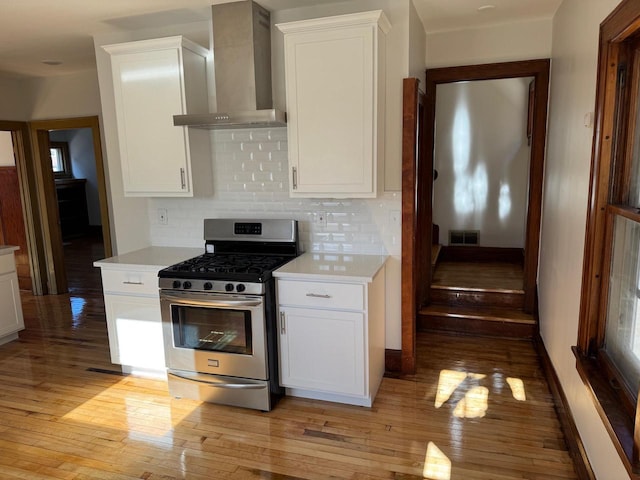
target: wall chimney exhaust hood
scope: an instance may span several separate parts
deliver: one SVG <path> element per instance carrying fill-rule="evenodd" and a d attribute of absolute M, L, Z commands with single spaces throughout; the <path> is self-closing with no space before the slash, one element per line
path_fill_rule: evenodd
<path fill-rule="evenodd" d="M 212 5 L 213 49 L 217 113 L 174 115 L 174 125 L 208 129 L 276 127 L 286 126 L 286 113 L 272 108 L 270 24 L 270 12 L 251 0 Z"/>

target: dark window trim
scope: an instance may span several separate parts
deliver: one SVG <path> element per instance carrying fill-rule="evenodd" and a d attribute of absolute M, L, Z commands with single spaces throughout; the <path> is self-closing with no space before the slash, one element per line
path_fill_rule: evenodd
<path fill-rule="evenodd" d="M 629 82 L 637 65 L 631 65 L 630 45 L 637 46 L 637 37 L 640 33 L 640 5 L 637 0 L 624 0 L 600 25 L 600 34 L 596 107 L 596 122 L 592 155 L 591 176 L 585 240 L 584 261 L 578 344 L 573 350 L 576 357 L 576 368 L 592 396 L 596 408 L 629 474 L 635 479 L 640 479 L 640 466 L 638 450 L 640 443 L 640 424 L 637 393 L 629 390 L 603 349 L 608 293 L 608 282 L 611 259 L 611 249 L 606 247 L 611 244 L 613 235 L 613 220 L 617 214 L 637 222 L 639 212 L 623 205 L 629 194 L 629 150 L 633 146 L 626 143 L 630 131 L 640 127 L 634 125 L 635 120 L 628 120 L 636 111 L 629 106 L 634 94 Z"/>
<path fill-rule="evenodd" d="M 54 172 L 54 178 L 72 178 L 72 172 L 70 156 L 68 142 L 60 141 L 50 141 L 50 148 L 56 148 L 61 150 L 63 170 L 59 172 Z"/>

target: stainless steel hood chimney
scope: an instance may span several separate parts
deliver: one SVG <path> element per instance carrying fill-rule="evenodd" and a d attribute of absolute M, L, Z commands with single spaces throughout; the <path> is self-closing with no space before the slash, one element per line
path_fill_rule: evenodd
<path fill-rule="evenodd" d="M 174 125 L 208 129 L 273 127 L 286 126 L 286 116 L 284 112 L 272 108 L 270 22 L 270 12 L 251 0 L 245 0 L 212 6 L 213 49 L 215 77 L 215 93 L 218 112 L 206 114 L 174 115 Z"/>

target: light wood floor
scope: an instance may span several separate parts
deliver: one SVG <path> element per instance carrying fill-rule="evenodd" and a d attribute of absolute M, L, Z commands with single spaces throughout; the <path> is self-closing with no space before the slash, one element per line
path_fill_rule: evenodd
<path fill-rule="evenodd" d="M 439 260 L 434 271 L 432 284 L 436 286 L 457 287 L 509 291 L 523 291 L 523 268 L 520 264 L 505 262 L 481 262 L 473 263 L 469 262 L 445 261 Z"/>
<path fill-rule="evenodd" d="M 117 367 L 110 363 L 102 299 L 88 288 L 88 293 L 43 297 L 23 296 L 27 329 L 20 334 L 20 339 L 0 348 L 0 479 L 45 479 L 282 479 L 446 479 L 547 480 L 575 478 L 551 398 L 532 345 L 526 341 L 476 339 L 435 334 L 418 335 L 419 365 L 417 374 L 406 378 L 385 378 L 372 409 L 286 397 L 269 413 L 169 398 L 165 382 L 115 374 Z"/>

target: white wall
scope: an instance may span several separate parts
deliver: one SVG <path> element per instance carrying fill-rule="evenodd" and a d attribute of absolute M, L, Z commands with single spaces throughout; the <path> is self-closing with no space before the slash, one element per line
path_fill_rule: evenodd
<path fill-rule="evenodd" d="M 409 6 L 409 76 L 414 77 L 419 79 L 422 90 L 424 90 L 426 71 L 426 65 L 425 61 L 426 55 L 426 32 L 412 0 Z M 393 175 L 390 171 L 387 175 Z M 389 182 L 391 186 L 391 178 Z"/>
<path fill-rule="evenodd" d="M 432 32 L 427 34 L 427 51 L 426 64 L 430 68 L 467 65 L 544 58 L 548 58 L 551 53 L 551 47 L 552 19 L 539 19 L 535 20 L 473 29 Z"/>
<path fill-rule="evenodd" d="M 12 133 L 9 131 L 0 131 L 0 166 L 15 166 L 15 158 L 13 148 Z"/>
<path fill-rule="evenodd" d="M 85 187 L 89 221 L 89 225 L 96 226 L 102 225 L 98 190 L 96 164 L 94 150 L 92 131 L 89 127 L 88 128 L 76 129 L 58 130 L 50 132 L 49 137 L 51 141 L 60 141 L 68 143 L 71 167 L 74 178 L 86 179 Z"/>
<path fill-rule="evenodd" d="M 532 77 L 454 83 L 437 85 L 436 112 L 435 166 L 439 176 L 434 183 L 434 223 L 440 226 L 440 244 L 448 245 L 448 230 L 479 230 L 480 246 L 495 247 L 524 248 L 530 150 L 526 133 L 529 87 Z"/>
<path fill-rule="evenodd" d="M 598 415 L 588 392 L 577 373 L 571 347 L 577 343 L 583 255 L 593 130 L 584 126 L 583 119 L 585 114 L 594 110 L 595 101 L 599 24 L 618 4 L 620 0 L 565 0 L 554 17 L 550 108 L 544 194 L 544 203 L 539 274 L 539 310 L 541 334 L 565 392 L 592 465 L 598 478 L 610 480 L 627 479 L 627 474 Z"/>
<path fill-rule="evenodd" d="M 7 77 L 0 76 L 0 120 L 23 121 L 27 121 L 29 118 L 28 98 L 25 80 L 21 78 Z"/>
<path fill-rule="evenodd" d="M 25 81 L 28 99 L 24 101 L 28 111 L 28 120 L 36 120 L 81 117 L 99 115 L 101 110 L 97 76 L 96 71 L 88 71 L 75 74 L 42 78 L 31 78 Z"/>

